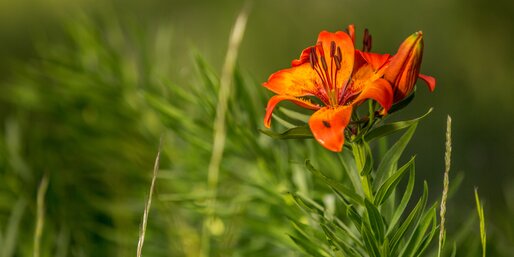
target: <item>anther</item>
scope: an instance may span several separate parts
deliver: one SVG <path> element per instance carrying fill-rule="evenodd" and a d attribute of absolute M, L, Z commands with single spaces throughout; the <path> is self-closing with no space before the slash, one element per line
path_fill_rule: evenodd
<path fill-rule="evenodd" d="M 309 54 L 309 61 L 312 69 L 313 68 L 314 70 L 314 66 L 316 61 L 315 57 L 315 53 L 314 54 L 313 50 L 315 51 L 315 49 L 312 49 L 311 50 Z"/>
<path fill-rule="evenodd" d="M 322 55 L 321 58 L 321 62 L 324 70 L 326 71 L 328 70 L 328 66 L 324 55 Z"/>
<path fill-rule="evenodd" d="M 318 62 L 318 57 L 316 52 L 316 48 L 313 47 L 311 50 L 311 53 L 313 57 L 314 64 L 317 64 Z"/>
<path fill-rule="evenodd" d="M 334 41 L 331 41 L 330 56 L 333 57 L 334 57 L 336 49 L 336 45 Z"/>
<path fill-rule="evenodd" d="M 336 55 L 335 58 L 334 56 L 336 66 L 336 70 L 340 70 L 341 68 L 341 57 Z"/>
<path fill-rule="evenodd" d="M 372 43 L 372 39 L 371 34 L 370 34 L 368 29 L 367 28 L 364 30 L 363 45 L 363 50 L 364 52 L 368 52 L 371 51 Z"/>
<path fill-rule="evenodd" d="M 323 44 L 321 42 L 317 42 L 319 43 L 316 45 L 317 50 L 319 50 L 320 55 L 323 56 L 325 55 L 324 49 L 323 48 Z"/>
<path fill-rule="evenodd" d="M 328 67 L 325 57 L 325 55 L 322 43 L 321 42 L 317 44 L 318 48 L 320 54 L 322 66 L 325 71 L 329 70 L 328 69 Z"/>

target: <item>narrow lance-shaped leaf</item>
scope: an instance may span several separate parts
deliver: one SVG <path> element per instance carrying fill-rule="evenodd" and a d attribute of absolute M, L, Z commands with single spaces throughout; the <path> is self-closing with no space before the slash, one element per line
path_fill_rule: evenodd
<path fill-rule="evenodd" d="M 415 157 L 412 157 L 410 161 L 399 169 L 380 186 L 375 196 L 374 202 L 378 206 L 382 205 L 396 188 L 399 183 L 405 174 L 408 169 L 413 165 Z"/>
<path fill-rule="evenodd" d="M 395 232 L 390 241 L 391 243 L 391 249 L 390 251 L 391 255 L 395 255 L 396 251 L 406 232 L 410 226 L 416 227 L 424 211 L 426 205 L 428 194 L 428 186 L 425 181 L 423 194 L 421 198 L 416 205 L 412 211 L 403 223 Z"/>
<path fill-rule="evenodd" d="M 298 205 L 303 209 L 308 212 L 313 212 L 318 214 L 323 215 L 324 208 L 314 201 L 299 194 L 294 193 L 290 193 L 293 198 Z"/>
<path fill-rule="evenodd" d="M 421 216 L 418 222 L 414 227 L 414 229 L 409 238 L 406 242 L 406 244 L 401 252 L 400 256 L 416 256 L 416 251 L 421 249 L 423 245 L 423 239 L 427 231 L 435 218 L 437 213 L 436 214 L 437 203 L 435 203 L 428 211 Z M 429 232 L 428 235 L 431 235 L 430 240 L 435 232 L 435 230 Z M 432 227 L 435 228 L 437 227 Z"/>
<path fill-rule="evenodd" d="M 355 191 L 358 195 L 363 196 L 364 194 L 361 182 L 360 183 L 360 178 L 354 161 L 352 161 L 353 156 L 350 151 L 344 151 L 338 155 L 339 159 L 344 170 L 347 174 L 353 186 Z"/>
<path fill-rule="evenodd" d="M 292 119 L 306 123 L 307 123 L 310 117 L 310 115 L 309 115 L 295 111 L 282 107 L 280 107 L 279 110 L 281 112 L 288 117 Z"/>
<path fill-rule="evenodd" d="M 326 257 L 330 255 L 326 254 L 323 254 L 320 247 L 319 246 L 314 244 L 308 240 L 290 235 L 289 236 L 293 241 L 294 243 L 311 256 L 318 257 Z"/>
<path fill-rule="evenodd" d="M 294 127 L 285 131 L 281 133 L 278 133 L 271 130 L 264 130 L 260 129 L 261 132 L 275 139 L 302 139 L 313 138 L 313 136 L 308 126 L 297 126 L 299 127 Z"/>
<path fill-rule="evenodd" d="M 375 206 L 367 199 L 365 199 L 365 206 L 367 211 L 369 223 L 372 231 L 376 238 L 380 244 L 384 241 L 385 227 L 385 225 L 382 217 L 379 211 L 376 206 Z"/>
<path fill-rule="evenodd" d="M 362 154 L 364 154 L 364 160 L 365 160 L 363 168 L 361 172 L 360 171 L 361 176 L 368 176 L 371 172 L 373 168 L 373 160 L 372 156 L 371 149 L 368 143 L 364 142 L 363 141 L 363 145 L 362 150 L 363 150 Z"/>
<path fill-rule="evenodd" d="M 334 248 L 333 251 L 336 252 L 341 251 L 346 255 L 356 256 L 358 254 L 357 253 L 348 242 L 345 242 L 336 236 L 329 227 L 325 223 L 321 223 L 320 225 L 328 240 L 330 245 Z"/>
<path fill-rule="evenodd" d="M 364 246 L 359 238 L 356 231 L 351 229 L 337 217 L 329 220 L 325 215 L 317 215 L 320 221 L 320 225 L 324 226 L 332 232 L 338 239 L 340 241 L 347 245 L 352 245 L 350 246 L 355 249 L 352 250 L 362 252 L 358 255 L 362 255 Z M 357 254 L 353 254 L 350 256 L 357 256 Z M 359 225 L 360 227 L 360 220 Z"/>
<path fill-rule="evenodd" d="M 308 170 L 315 176 L 320 179 L 329 186 L 339 195 L 343 198 L 343 199 L 348 200 L 353 204 L 361 205 L 363 203 L 361 197 L 340 183 L 334 180 L 327 177 L 319 171 L 317 170 L 311 165 L 310 160 L 306 160 L 305 164 Z"/>
<path fill-rule="evenodd" d="M 420 244 L 420 246 L 416 251 L 415 256 L 417 257 L 421 257 L 432 241 L 432 240 L 434 237 L 438 228 L 437 219 L 436 215 L 433 215 L 432 218 L 432 227 L 429 233 L 425 235 L 423 239 Z M 435 208 L 434 211 L 435 213 Z"/>
<path fill-rule="evenodd" d="M 346 215 L 347 215 L 354 224 L 357 229 L 359 229 L 362 225 L 362 218 L 358 212 L 355 208 L 355 207 L 350 205 L 347 209 Z"/>
<path fill-rule="evenodd" d="M 387 233 L 389 235 L 395 227 L 397 223 L 400 219 L 407 205 L 410 200 L 413 190 L 415 182 L 415 172 L 414 165 L 412 165 L 409 174 L 409 178 L 407 186 L 399 205 L 397 206 L 395 211 L 389 223 L 389 227 Z"/>
<path fill-rule="evenodd" d="M 351 245 L 351 251 L 354 253 L 349 256 L 363 256 L 365 251 L 364 250 L 364 246 L 357 231 L 348 228 L 341 220 L 337 219 L 333 222 L 329 223 L 325 221 L 325 225 L 333 232 L 335 237 L 339 240 Z"/>
<path fill-rule="evenodd" d="M 376 172 L 376 177 L 374 185 L 375 188 L 392 174 L 396 167 L 397 163 L 401 156 L 405 148 L 412 137 L 417 127 L 417 123 L 414 123 L 394 145 L 390 149 L 385 155 L 379 165 Z"/>
<path fill-rule="evenodd" d="M 370 227 L 366 224 L 362 224 L 361 231 L 364 242 L 370 256 L 375 257 L 380 257 L 380 251 L 376 241 L 374 237 Z"/>
<path fill-rule="evenodd" d="M 370 142 L 378 138 L 384 137 L 394 133 L 401 130 L 408 128 L 415 124 L 417 124 L 420 120 L 424 118 L 429 114 L 430 114 L 433 109 L 434 108 L 430 108 L 425 114 L 420 117 L 410 120 L 404 121 L 400 121 L 392 123 L 384 124 L 374 129 L 373 129 L 364 136 L 364 139 L 368 142 Z"/>

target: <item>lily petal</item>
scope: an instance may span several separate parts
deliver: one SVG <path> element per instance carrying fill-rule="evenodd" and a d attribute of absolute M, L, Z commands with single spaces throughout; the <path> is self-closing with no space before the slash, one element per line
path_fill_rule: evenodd
<path fill-rule="evenodd" d="M 265 127 L 270 128 L 271 124 L 271 121 L 272 113 L 278 103 L 282 101 L 287 100 L 292 102 L 302 107 L 313 110 L 317 110 L 321 108 L 321 107 L 307 100 L 287 95 L 276 95 L 269 99 L 266 109 L 266 112 L 264 120 L 264 123 Z"/>
<path fill-rule="evenodd" d="M 318 37 L 318 44 L 322 43 L 321 44 L 324 53 L 322 53 L 326 58 L 330 58 L 331 54 L 332 44 L 333 41 L 335 44 L 335 48 L 340 50 L 342 59 L 340 65 L 340 70 L 337 71 L 336 80 L 337 81 L 336 85 L 339 89 L 345 86 L 348 81 L 350 77 L 353 70 L 354 61 L 355 57 L 355 50 L 353 42 L 350 36 L 345 33 L 340 31 L 332 33 L 326 31 L 322 31 Z M 336 70 L 335 63 L 327 59 L 328 70 Z"/>
<path fill-rule="evenodd" d="M 430 91 L 433 92 L 435 88 L 436 84 L 436 79 L 434 77 L 422 74 L 418 74 L 420 75 L 418 77 L 424 81 L 427 85 L 428 86 Z"/>
<path fill-rule="evenodd" d="M 356 50 L 357 53 L 364 59 L 366 63 L 370 64 L 373 68 L 376 71 L 383 67 L 390 59 L 390 54 L 382 54 L 367 52 Z"/>
<path fill-rule="evenodd" d="M 352 112 L 352 106 L 340 106 L 336 108 L 324 107 L 314 113 L 309 120 L 309 126 L 315 138 L 321 145 L 330 150 L 336 152 L 342 151 L 344 140 L 344 131 L 350 120 Z"/>
<path fill-rule="evenodd" d="M 314 95 L 318 94 L 318 89 L 316 80 L 318 79 L 318 75 L 316 73 L 311 67 L 309 63 L 305 63 L 291 68 L 281 70 L 271 75 L 266 83 L 262 85 L 277 94 L 282 95 L 298 96 Z"/>
<path fill-rule="evenodd" d="M 399 101 L 411 93 L 415 83 L 419 75 L 423 52 L 423 35 L 421 31 L 414 33 L 406 39 L 404 41 L 400 46 L 397 53 L 393 56 L 383 77 L 386 79 L 393 85 L 395 93 L 395 102 Z"/>
<path fill-rule="evenodd" d="M 308 63 L 309 61 L 310 54 L 312 50 L 314 47 L 311 46 L 303 50 L 301 54 L 299 59 L 293 60 L 291 64 L 292 66 L 293 67 L 298 66 L 305 63 Z"/>
<path fill-rule="evenodd" d="M 365 85 L 362 91 L 356 99 L 354 100 L 352 105 L 358 105 L 367 99 L 372 99 L 376 101 L 383 107 L 386 113 L 391 107 L 393 102 L 393 92 L 392 88 L 390 84 L 387 80 L 381 78 Z"/>

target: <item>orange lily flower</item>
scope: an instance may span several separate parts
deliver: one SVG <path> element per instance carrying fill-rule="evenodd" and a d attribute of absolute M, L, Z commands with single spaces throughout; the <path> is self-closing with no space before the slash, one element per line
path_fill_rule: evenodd
<path fill-rule="evenodd" d="M 410 94 L 413 90 L 415 82 L 419 78 L 425 81 L 431 92 L 435 89 L 436 79 L 430 76 L 420 74 L 420 69 L 423 52 L 423 35 L 421 31 L 414 33 L 405 40 L 400 46 L 396 55 L 393 56 L 383 77 L 393 85 L 394 93 L 394 102 L 397 102 L 403 99 Z"/>
<path fill-rule="evenodd" d="M 353 39 L 353 26 L 349 26 L 351 36 L 344 32 L 339 31 L 334 33 L 323 31 L 318 36 L 317 44 L 303 50 L 299 59 L 292 61 L 292 67 L 272 74 L 263 86 L 277 94 L 268 101 L 264 123 L 269 129 L 273 110 L 279 102 L 287 100 L 307 109 L 315 110 L 308 122 L 314 137 L 321 145 L 332 151 L 338 152 L 342 150 L 345 138 L 344 131 L 351 119 L 353 108 L 368 99 L 372 99 L 376 101 L 383 107 L 385 112 L 392 106 L 393 92 L 390 83 L 382 78 L 386 69 L 389 56 L 355 50 Z M 314 97 L 319 99 L 322 105 L 311 102 L 307 97 Z"/>

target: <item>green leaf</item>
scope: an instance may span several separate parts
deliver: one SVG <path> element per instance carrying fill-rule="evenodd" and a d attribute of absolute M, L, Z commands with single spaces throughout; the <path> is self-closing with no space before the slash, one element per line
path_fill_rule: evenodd
<path fill-rule="evenodd" d="M 383 204 L 388 198 L 395 189 L 405 174 L 407 170 L 412 169 L 415 157 L 412 157 L 410 161 L 399 169 L 380 186 L 375 197 L 374 201 L 375 205 L 379 206 Z"/>
<path fill-rule="evenodd" d="M 265 130 L 259 129 L 259 131 L 275 139 L 302 139 L 313 138 L 313 136 L 308 126 L 297 126 L 299 127 L 294 127 L 285 131 L 281 133 L 279 133 L 269 130 Z"/>
<path fill-rule="evenodd" d="M 381 257 L 380 252 L 376 241 L 372 233 L 371 228 L 366 225 L 367 224 L 362 224 L 361 231 L 364 242 L 367 249 L 371 257 Z"/>
<path fill-rule="evenodd" d="M 350 205 L 347 209 L 346 213 L 347 215 L 354 224 L 356 228 L 360 228 L 362 225 L 362 218 L 355 208 L 356 207 L 354 207 Z"/>
<path fill-rule="evenodd" d="M 400 256 L 418 256 L 423 250 L 424 244 L 430 243 L 437 228 L 436 221 L 436 210 L 437 204 L 434 204 L 420 219 L 416 225 L 409 239 L 401 252 Z M 426 240 L 429 242 L 423 242 L 427 231 L 432 223 L 432 229 L 426 236 Z"/>
<path fill-rule="evenodd" d="M 416 251 L 416 257 L 421 257 L 432 241 L 432 240 L 436 233 L 438 227 L 436 215 L 436 210 L 434 207 L 434 213 L 432 216 L 432 228 L 429 233 L 424 236 L 422 241 L 421 242 L 419 247 Z"/>
<path fill-rule="evenodd" d="M 325 250 L 320 246 L 322 242 L 318 239 L 323 237 L 324 234 L 321 232 L 308 225 L 298 222 L 298 218 L 288 217 L 292 224 L 294 229 L 297 233 L 294 235 L 288 235 L 294 242 L 298 246 L 307 253 L 312 256 L 322 256 L 324 257 L 329 256 Z"/>
<path fill-rule="evenodd" d="M 339 237 L 334 233 L 333 228 L 330 227 L 330 224 L 321 223 L 320 225 L 326 236 L 330 245 L 334 248 L 333 251 L 335 252 L 342 251 L 344 254 L 344 256 L 357 256 L 359 255 L 356 250 L 353 249 L 354 245 L 350 242 L 346 242 L 342 239 L 347 238 L 343 236 Z"/>
<path fill-rule="evenodd" d="M 290 193 L 290 194 L 298 205 L 300 207 L 306 211 L 308 212 L 312 212 L 316 213 L 320 215 L 323 215 L 324 209 L 323 207 L 314 201 L 308 198 L 296 193 Z"/>
<path fill-rule="evenodd" d="M 390 149 L 385 155 L 379 165 L 376 172 L 375 188 L 385 179 L 392 174 L 395 169 L 396 169 L 397 163 L 401 156 L 405 148 L 412 137 L 417 127 L 417 123 L 414 123 L 394 145 Z"/>
<path fill-rule="evenodd" d="M 425 114 L 420 117 L 411 120 L 395 122 L 393 123 L 384 124 L 368 132 L 364 137 L 365 141 L 370 142 L 378 138 L 387 136 L 396 132 L 410 127 L 418 123 L 418 122 L 429 114 L 430 114 L 433 109 L 434 108 L 430 108 Z"/>
<path fill-rule="evenodd" d="M 273 115 L 273 119 L 278 123 L 285 127 L 285 128 L 289 130 L 290 129 L 297 127 L 298 126 L 292 123 L 288 120 L 280 115 L 281 114 L 275 113 Z"/>
<path fill-rule="evenodd" d="M 349 189 L 337 181 L 333 179 L 327 177 L 322 173 L 316 169 L 312 166 L 310 160 L 306 160 L 305 164 L 308 170 L 316 177 L 320 179 L 332 189 L 343 201 L 348 202 L 348 201 L 354 204 L 358 205 L 362 205 L 362 198 L 350 189 Z"/>
<path fill-rule="evenodd" d="M 342 241 L 351 246 L 351 251 L 354 253 L 349 256 L 363 256 L 365 251 L 364 250 L 364 246 L 358 235 L 356 230 L 351 229 L 344 224 L 341 220 L 337 219 L 335 221 L 330 223 L 326 223 L 332 230 L 334 234 L 338 240 Z"/>
<path fill-rule="evenodd" d="M 371 150 L 368 143 L 364 142 L 363 142 L 362 153 L 365 156 L 364 161 L 364 165 L 360 173 L 361 176 L 368 176 L 371 172 L 373 169 L 373 160 Z"/>
<path fill-rule="evenodd" d="M 306 114 L 291 110 L 283 107 L 279 107 L 278 110 L 288 117 L 292 119 L 306 123 L 307 123 L 311 115 Z"/>
<path fill-rule="evenodd" d="M 298 234 L 296 234 L 295 233 L 296 237 L 302 238 L 309 241 L 314 243 L 316 238 L 319 238 L 323 236 L 323 233 L 321 233 L 316 229 L 312 227 L 309 225 L 301 223 L 298 219 L 299 218 L 288 217 L 287 218 L 291 223 L 292 224 L 294 229 Z"/>
<path fill-rule="evenodd" d="M 367 199 L 365 199 L 365 206 L 367 211 L 369 223 L 371 227 L 371 230 L 380 244 L 384 241 L 385 227 L 384 220 L 376 206 L 375 206 Z"/>
<path fill-rule="evenodd" d="M 389 223 L 389 226 L 387 234 L 390 234 L 395 227 L 397 223 L 401 217 L 407 205 L 410 200 L 413 190 L 415 182 L 415 170 L 414 165 L 413 165 L 409 173 L 409 178 L 407 186 L 400 203 L 396 208 L 396 209 Z"/>
<path fill-rule="evenodd" d="M 395 255 L 397 249 L 405 234 L 409 227 L 417 227 L 420 219 L 424 211 L 426 205 L 428 194 L 428 186 L 425 181 L 423 194 L 421 198 L 416 205 L 412 211 L 402 224 L 395 232 L 390 241 L 391 243 L 391 247 L 390 254 Z"/>
<path fill-rule="evenodd" d="M 318 246 L 314 244 L 311 241 L 290 235 L 288 236 L 293 240 L 295 244 L 305 251 L 307 253 L 312 256 L 319 257 L 326 257 L 329 255 L 327 254 L 323 254 Z"/>
<path fill-rule="evenodd" d="M 356 234 L 357 232 L 354 230 L 349 228 L 346 224 L 336 217 L 330 220 L 324 215 L 317 215 L 320 220 L 320 225 L 326 226 L 339 240 L 344 242 L 344 244 L 351 245 L 355 248 L 355 250 L 361 251 L 364 247 L 361 241 Z M 355 254 L 350 256 L 356 256 Z M 360 223 L 359 226 L 360 228 Z"/>
<path fill-rule="evenodd" d="M 352 152 L 348 151 L 343 151 L 342 153 L 338 154 L 339 159 L 344 170 L 348 176 L 352 184 L 355 191 L 358 195 L 363 196 L 364 194 L 362 186 L 355 162 L 356 161 L 353 161 L 354 156 L 353 158 Z"/>

